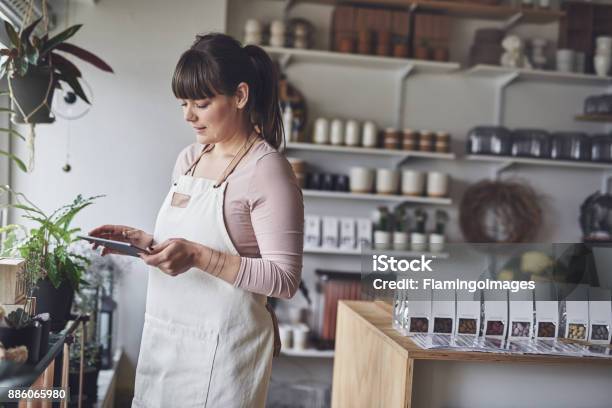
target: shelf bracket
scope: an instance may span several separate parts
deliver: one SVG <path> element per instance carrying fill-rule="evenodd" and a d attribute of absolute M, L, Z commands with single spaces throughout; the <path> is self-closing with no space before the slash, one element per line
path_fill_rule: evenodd
<path fill-rule="evenodd" d="M 612 172 L 606 172 L 602 175 L 601 192 L 602 194 L 606 194 L 610 192 L 610 181 L 612 178 Z"/>
<path fill-rule="evenodd" d="M 284 0 L 283 14 L 284 20 L 288 20 L 289 19 L 289 15 L 291 11 L 295 4 L 295 0 Z"/>
<path fill-rule="evenodd" d="M 524 17 L 524 13 L 522 12 L 518 12 L 510 17 L 503 25 L 501 29 L 505 32 L 509 31 L 511 29 L 520 22 L 520 20 Z"/>
<path fill-rule="evenodd" d="M 519 74 L 518 72 L 512 72 L 505 76 L 496 83 L 495 94 L 494 117 L 494 125 L 499 126 L 503 125 L 503 119 L 505 96 L 505 88 L 518 78 Z"/>
<path fill-rule="evenodd" d="M 396 128 L 399 130 L 403 129 L 403 116 L 405 104 L 405 80 L 411 73 L 414 69 L 414 65 L 409 65 L 404 68 L 398 73 L 397 82 L 397 86 L 396 115 L 395 120 Z"/>
<path fill-rule="evenodd" d="M 292 61 L 292 55 L 290 54 L 283 54 L 279 59 L 279 64 L 281 71 L 285 71 L 288 68 Z"/>
<path fill-rule="evenodd" d="M 500 164 L 492 169 L 492 173 L 491 175 L 494 180 L 499 180 L 503 172 L 509 169 L 517 163 L 513 162 L 515 161 L 509 160 Z"/>

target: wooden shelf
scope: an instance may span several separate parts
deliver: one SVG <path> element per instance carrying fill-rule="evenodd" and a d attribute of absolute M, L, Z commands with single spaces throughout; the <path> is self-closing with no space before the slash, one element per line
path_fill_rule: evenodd
<path fill-rule="evenodd" d="M 522 14 L 521 22 L 537 24 L 545 24 L 557 22 L 566 15 L 563 11 L 555 10 L 527 9 L 522 9 L 517 7 L 493 5 L 485 5 L 463 2 L 428 0 L 299 0 L 296 2 L 305 3 L 310 3 L 332 5 L 336 5 L 344 3 L 370 5 L 389 6 L 407 8 L 417 11 L 433 11 L 442 14 L 463 18 L 487 19 L 496 20 L 506 20 L 520 13 Z"/>
<path fill-rule="evenodd" d="M 519 157 L 497 156 L 493 155 L 467 155 L 466 160 L 495 162 L 504 163 L 508 165 L 513 164 L 522 164 L 542 166 L 571 167 L 575 168 L 596 169 L 612 169 L 612 163 L 585 162 L 581 161 L 554 160 L 550 159 L 525 158 Z"/>
<path fill-rule="evenodd" d="M 310 197 L 328 199 L 359 200 L 393 203 L 400 203 L 405 202 L 425 204 L 436 205 L 452 205 L 452 200 L 449 198 L 437 198 L 394 195 L 372 194 L 341 192 L 329 191 L 313 190 L 303 189 L 303 197 Z"/>
<path fill-rule="evenodd" d="M 281 348 L 281 355 L 289 357 L 314 358 L 329 358 L 333 359 L 334 355 L 334 350 L 324 350 L 310 349 L 300 350 Z"/>
<path fill-rule="evenodd" d="M 293 142 L 287 142 L 287 150 L 295 150 L 314 151 L 334 153 L 354 154 L 371 155 L 390 156 L 406 158 L 424 158 L 444 160 L 454 160 L 457 156 L 453 153 L 442 153 L 418 151 L 394 150 L 390 149 L 376 148 L 342 146 L 324 145 L 311 143 Z"/>
<path fill-rule="evenodd" d="M 594 114 L 592 115 L 579 115 L 574 118 L 577 120 L 583 121 L 598 122 L 608 122 L 612 123 L 612 114 Z"/>
<path fill-rule="evenodd" d="M 452 62 L 442 62 L 385 57 L 370 55 L 352 54 L 321 50 L 275 47 L 263 46 L 264 50 L 272 56 L 281 57 L 285 56 L 296 62 L 321 63 L 332 64 L 349 64 L 353 67 L 387 69 L 404 69 L 411 66 L 415 72 L 444 73 L 452 72 L 460 69 L 460 64 Z"/>
<path fill-rule="evenodd" d="M 449 258 L 449 254 L 445 252 L 433 252 L 411 251 L 389 250 L 378 250 L 370 249 L 362 251 L 358 249 L 327 248 L 318 247 L 316 248 L 304 248 L 304 253 L 307 254 L 332 255 L 347 256 L 355 256 L 368 255 L 382 253 L 391 256 L 407 258 L 419 257 L 423 255 L 433 258 L 440 259 L 445 259 Z"/>
<path fill-rule="evenodd" d="M 593 74 L 575 73 L 571 73 L 548 70 L 526 69 L 509 68 L 500 66 L 479 64 L 465 70 L 465 74 L 469 76 L 476 77 L 495 78 L 505 76 L 511 74 L 517 74 L 517 79 L 522 80 L 526 80 L 564 84 L 588 85 L 593 86 L 604 86 L 612 83 L 612 77 L 601 77 Z"/>

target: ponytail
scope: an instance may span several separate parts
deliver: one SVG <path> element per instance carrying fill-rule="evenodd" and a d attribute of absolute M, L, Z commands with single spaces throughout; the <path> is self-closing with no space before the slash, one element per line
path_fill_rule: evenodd
<path fill-rule="evenodd" d="M 256 74 L 256 81 L 254 89 L 250 89 L 250 94 L 254 94 L 251 100 L 251 121 L 258 126 L 264 137 L 268 143 L 277 149 L 280 148 L 284 140 L 284 132 L 282 120 L 278 96 L 278 78 L 277 69 L 268 55 L 262 48 L 254 45 L 248 45 L 243 48 L 248 55 L 251 61 Z"/>

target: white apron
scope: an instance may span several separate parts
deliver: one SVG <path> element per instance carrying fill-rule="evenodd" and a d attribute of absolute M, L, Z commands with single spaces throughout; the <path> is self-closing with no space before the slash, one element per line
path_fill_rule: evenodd
<path fill-rule="evenodd" d="M 227 408 L 238 407 L 264 407 L 271 370 L 274 335 L 272 319 L 266 307 L 266 297 L 240 289 L 201 270 L 193 268 L 174 278 L 152 267 L 149 276 L 145 320 L 136 375 L 135 392 L 132 408 L 213 407 Z M 226 177 L 239 162 L 235 162 L 225 172 L 219 182 L 182 174 L 168 194 L 158 214 L 154 235 L 155 241 L 160 243 L 169 238 L 183 238 L 234 255 L 238 254 L 228 234 L 223 217 L 224 192 L 227 186 Z M 191 196 L 184 208 L 171 205 L 174 192 Z M 244 146 L 238 161 L 244 156 L 253 143 Z"/>

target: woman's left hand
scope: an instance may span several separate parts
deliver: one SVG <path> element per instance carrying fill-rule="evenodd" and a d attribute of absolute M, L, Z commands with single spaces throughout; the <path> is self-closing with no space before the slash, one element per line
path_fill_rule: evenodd
<path fill-rule="evenodd" d="M 202 245 L 180 238 L 172 238 L 154 246 L 149 254 L 139 254 L 146 264 L 159 268 L 163 272 L 171 276 L 176 276 L 185 272 L 194 267 L 199 255 L 204 249 Z"/>

